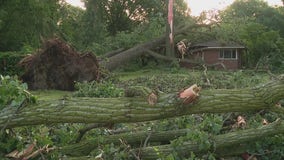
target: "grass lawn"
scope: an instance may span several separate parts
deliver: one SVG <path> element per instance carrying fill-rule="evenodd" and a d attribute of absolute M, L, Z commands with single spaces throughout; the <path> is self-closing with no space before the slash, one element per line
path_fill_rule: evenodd
<path fill-rule="evenodd" d="M 73 92 L 68 91 L 52 90 L 38 90 L 34 91 L 30 91 L 32 94 L 36 96 L 39 101 L 43 101 L 54 100 L 60 99 L 65 97 L 69 97 L 72 96 Z"/>

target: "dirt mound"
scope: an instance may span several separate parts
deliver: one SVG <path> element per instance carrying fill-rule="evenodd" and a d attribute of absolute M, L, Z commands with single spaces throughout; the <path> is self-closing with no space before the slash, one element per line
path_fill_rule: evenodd
<path fill-rule="evenodd" d="M 97 80 L 101 77 L 100 76 L 98 61 L 93 53 L 80 54 L 77 52 L 70 46 L 58 38 L 54 38 L 44 42 L 43 48 L 38 51 L 38 52 L 23 59 L 19 62 L 19 65 L 25 68 L 25 73 L 21 77 L 23 81 L 27 83 L 30 89 L 47 89 L 70 90 L 74 90 L 74 84 L 77 80 L 77 82 Z"/>

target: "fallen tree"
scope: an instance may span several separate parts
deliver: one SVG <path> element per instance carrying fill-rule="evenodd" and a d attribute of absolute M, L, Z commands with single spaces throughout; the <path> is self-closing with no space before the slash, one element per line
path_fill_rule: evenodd
<path fill-rule="evenodd" d="M 117 53 L 113 56 L 112 56 L 105 60 L 102 60 L 99 65 L 109 70 L 112 70 L 134 59 L 143 54 L 148 50 L 152 50 L 156 48 L 162 44 L 165 44 L 166 36 L 167 35 L 163 35 L 163 36 L 157 38 L 153 40 L 146 42 L 142 44 L 137 45 L 127 50 Z M 181 27 L 177 27 L 179 28 L 174 32 L 174 35 L 184 34 L 190 30 L 196 28 L 205 27 L 209 27 L 213 25 L 214 24 L 196 24 L 192 25 L 189 25 Z"/>
<path fill-rule="evenodd" d="M 243 130 L 220 135 L 213 136 L 208 139 L 211 143 L 209 147 L 200 148 L 200 142 L 186 141 L 181 144 L 171 144 L 147 147 L 145 143 L 152 142 L 169 142 L 181 136 L 185 136 L 186 134 L 191 133 L 191 129 L 186 129 L 167 131 L 154 131 L 131 133 L 125 133 L 121 134 L 98 137 L 92 139 L 86 140 L 80 143 L 67 146 L 60 148 L 60 152 L 67 155 L 74 156 L 82 156 L 87 155 L 94 149 L 101 145 L 113 143 L 114 144 L 119 144 L 123 141 L 131 146 L 143 143 L 145 144 L 135 149 L 130 150 L 130 153 L 134 153 L 139 157 L 143 159 L 157 159 L 162 157 L 160 156 L 166 156 L 175 152 L 178 152 L 179 155 L 188 157 L 192 152 L 198 155 L 201 155 L 205 153 L 210 152 L 214 153 L 219 156 L 229 156 L 241 154 L 245 152 L 243 148 L 244 143 L 258 139 L 262 137 L 270 137 L 279 134 L 284 133 L 284 122 L 278 119 L 274 122 L 270 124 L 257 128 Z M 230 152 L 224 152 L 224 150 L 230 151 L 226 148 L 231 148 L 233 147 L 235 151 L 231 150 Z"/>
<path fill-rule="evenodd" d="M 12 128 L 22 126 L 44 124 L 69 123 L 107 123 L 138 122 L 154 120 L 199 113 L 214 113 L 237 112 L 241 112 L 254 111 L 264 109 L 275 109 L 275 104 L 284 97 L 284 76 L 281 77 L 260 86 L 252 88 L 225 90 L 202 90 L 199 98 L 192 103 L 187 104 L 183 102 L 187 101 L 176 93 L 166 94 L 162 94 L 157 97 L 157 103 L 151 104 L 143 97 L 102 98 L 77 98 L 73 97 L 60 99 L 59 100 L 43 101 L 37 104 L 24 107 L 19 110 L 17 108 L 9 107 L 4 108 L 0 114 L 0 127 Z M 278 108 L 276 109 L 280 110 L 283 108 Z"/>

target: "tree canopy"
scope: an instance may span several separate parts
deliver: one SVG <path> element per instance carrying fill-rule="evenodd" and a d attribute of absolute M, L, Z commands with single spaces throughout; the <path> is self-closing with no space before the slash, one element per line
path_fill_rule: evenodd
<path fill-rule="evenodd" d="M 14 1 L 0 0 L 0 23 L 1 21 L 0 30 L 0 51 L 15 51 L 23 49 L 24 46 L 38 47 L 40 43 L 40 37 L 49 37 L 55 33 L 57 29 L 57 23 L 59 20 L 59 14 L 57 11 L 60 7 L 59 1 L 55 0 L 49 1 L 39 1 L 35 0 L 27 1 Z"/>
<path fill-rule="evenodd" d="M 109 51 L 121 48 L 129 48 L 139 43 L 148 41 L 164 34 L 165 30 L 167 15 L 167 7 L 165 1 L 161 0 L 146 1 L 124 0 L 112 0 L 108 1 L 98 0 L 85 0 L 85 9 L 74 7 L 62 0 L 42 1 L 30 0 L 32 1 L 8 1 L 2 0 L 0 7 L 0 51 L 25 51 L 38 48 L 42 40 L 56 35 L 64 39 L 82 51 L 91 51 L 99 55 L 101 55 Z M 223 11 L 215 12 L 210 12 L 199 17 L 189 17 L 190 10 L 184 0 L 176 0 L 174 6 L 175 26 L 181 26 L 186 24 L 203 23 L 208 23 L 208 18 L 218 21 L 218 25 L 213 26 L 211 31 L 202 29 L 196 29 L 188 30 L 188 33 L 177 37 L 176 41 L 183 39 L 187 39 L 192 42 L 200 42 L 215 39 L 222 41 L 235 41 L 244 44 L 247 48 L 247 53 L 244 57 L 244 65 L 247 67 L 254 67 L 267 61 L 270 65 L 269 68 L 273 70 L 278 70 L 283 67 L 284 10 L 282 6 L 273 7 L 268 5 L 266 1 L 253 0 L 249 1 L 241 0 L 237 0 Z"/>
<path fill-rule="evenodd" d="M 247 53 L 244 58 L 245 60 L 245 66 L 249 67 L 249 68 L 257 66 L 267 64 L 265 67 L 273 70 L 279 70 L 283 69 L 284 51 L 283 45 L 284 43 L 283 36 L 284 16 L 283 12 L 284 8 L 279 6 L 280 7 L 272 7 L 267 4 L 267 2 L 257 0 L 247 1 L 241 0 L 237 0 L 225 10 L 221 12 L 219 18 L 220 22 L 220 26 L 216 26 L 214 30 L 216 37 L 224 41 L 235 41 L 244 44 L 247 48 Z"/>

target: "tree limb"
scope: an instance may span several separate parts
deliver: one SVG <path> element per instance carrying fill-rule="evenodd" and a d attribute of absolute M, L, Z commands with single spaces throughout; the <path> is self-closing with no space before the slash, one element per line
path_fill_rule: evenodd
<path fill-rule="evenodd" d="M 106 124 L 97 123 L 93 124 L 90 124 L 87 126 L 83 128 L 78 131 L 79 133 L 76 139 L 77 144 L 79 142 L 80 142 L 84 135 L 89 131 L 95 128 L 107 127 L 111 124 Z"/>
<path fill-rule="evenodd" d="M 120 144 L 120 139 L 121 139 L 127 142 L 127 144 L 131 145 L 131 146 L 139 144 L 146 141 L 151 142 L 165 142 L 170 143 L 170 141 L 175 139 L 181 136 L 184 136 L 191 130 L 187 129 L 180 129 L 182 130 L 162 131 L 141 131 L 132 133 L 124 133 L 120 134 L 95 137 L 88 140 L 85 140 L 79 143 L 68 145 L 70 146 L 65 146 L 60 149 L 60 152 L 66 155 L 77 156 L 79 156 L 88 155 L 89 153 L 100 145 L 113 143 L 114 144 Z"/>
<path fill-rule="evenodd" d="M 214 145 L 212 144 L 211 152 L 216 154 L 219 155 L 226 154 L 225 152 L 224 154 L 224 149 L 232 147 L 232 146 L 237 147 L 242 147 L 243 143 L 259 139 L 265 137 L 269 137 L 273 135 L 280 134 L 284 133 L 284 122 L 278 119 L 278 120 L 268 125 L 262 126 L 258 128 L 254 129 L 248 129 L 229 133 L 221 135 L 214 136 L 211 140 Z M 198 154 L 207 153 L 209 149 L 202 149 L 200 148 L 198 143 L 194 142 L 190 142 L 188 141 L 181 144 L 178 146 L 166 145 L 146 147 L 147 148 L 133 149 L 137 152 L 141 152 L 141 158 L 144 159 L 153 159 L 162 158 L 158 155 L 166 156 L 174 152 L 178 152 L 179 155 L 184 156 L 190 156 L 191 152 Z"/>

